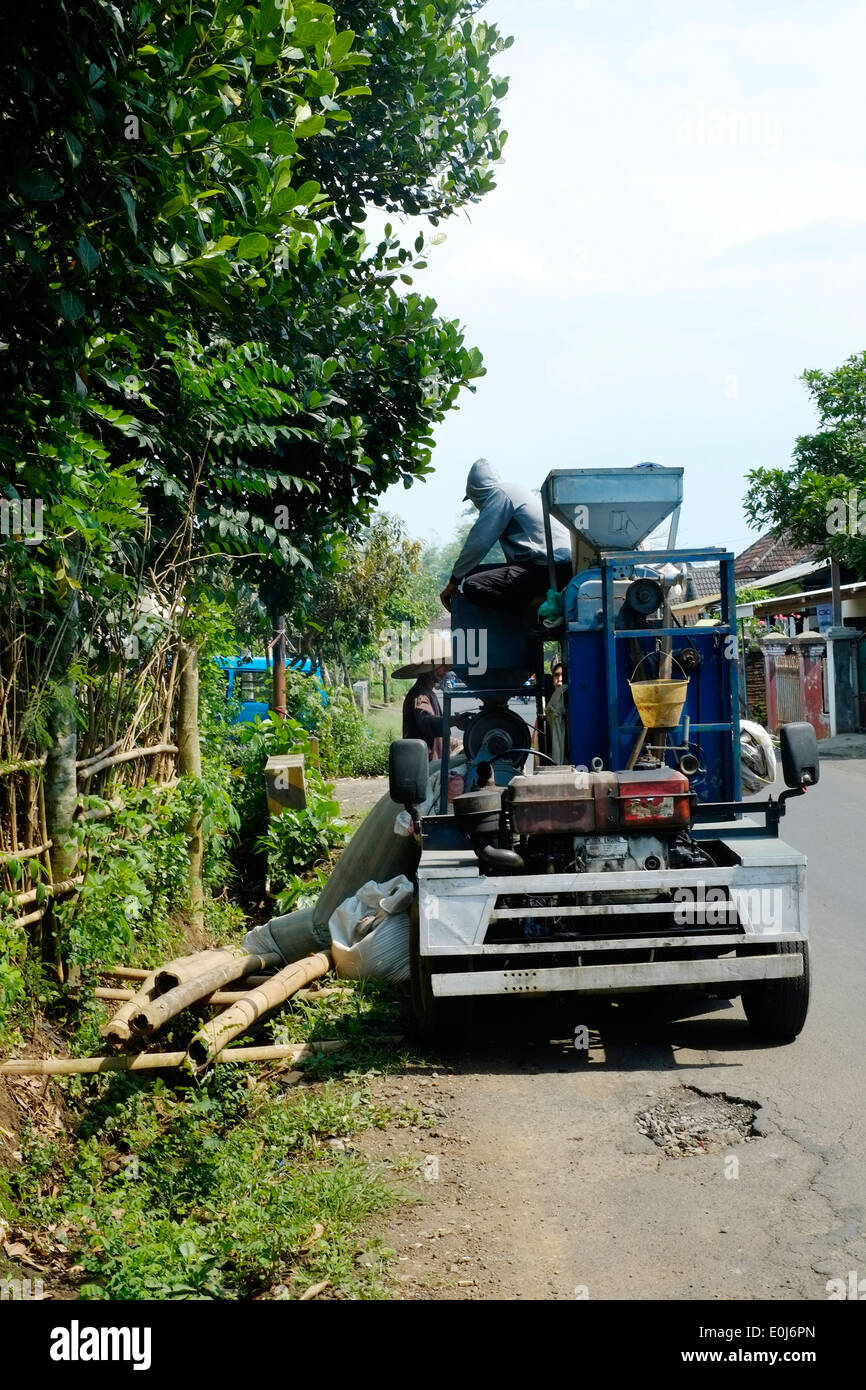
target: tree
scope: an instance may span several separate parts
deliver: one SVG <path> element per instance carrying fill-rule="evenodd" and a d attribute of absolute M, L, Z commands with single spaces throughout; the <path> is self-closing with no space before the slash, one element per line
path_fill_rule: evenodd
<path fill-rule="evenodd" d="M 297 621 L 306 631 L 309 646 L 339 663 L 347 683 L 353 665 L 373 658 L 377 653 L 383 629 L 406 622 L 414 627 L 424 625 L 433 611 L 435 595 L 424 581 L 421 543 L 408 537 L 401 520 L 380 512 L 365 533 L 342 541 L 339 569 L 318 583 L 314 598 Z"/>
<path fill-rule="evenodd" d="M 835 371 L 806 370 L 802 377 L 817 408 L 820 428 L 814 433 L 797 438 L 790 469 L 755 468 L 748 475 L 749 488 L 744 505 L 752 523 L 770 525 L 776 532 L 788 531 L 798 543 L 819 545 L 841 563 L 850 566 L 860 577 L 866 577 L 866 352 L 852 356 Z"/>
<path fill-rule="evenodd" d="M 25 698 L 52 695 L 39 740 L 57 745 L 49 780 L 59 789 L 75 753 L 69 714 L 77 706 L 84 636 L 122 627 L 148 587 L 175 618 L 224 571 L 228 555 L 239 577 L 255 583 L 273 612 L 310 588 L 312 574 L 339 564 L 344 534 L 367 524 L 374 499 L 395 480 L 407 483 L 429 468 L 432 428 L 481 369 L 480 354 L 465 347 L 459 324 L 438 318 L 434 301 L 400 287 L 423 262 L 424 239 L 403 247 L 390 229 L 374 247 L 363 237 L 364 202 L 442 216 L 483 193 L 501 145 L 489 62 L 504 45 L 493 25 L 473 24 L 471 3 L 401 4 L 377 19 L 371 7 L 354 6 L 364 35 L 338 28 L 333 7 L 304 0 L 177 0 L 135 4 L 127 14 L 101 0 L 61 0 L 49 25 L 34 7 L 19 6 L 5 33 L 0 151 L 10 175 L 1 201 L 0 303 L 8 338 L 0 363 L 3 398 L 0 455 L 12 494 L 45 499 L 48 526 L 38 549 L 11 548 L 7 633 L 15 631 L 23 594 L 36 596 L 40 622 L 26 628 Z M 64 838 L 70 798 L 57 795 L 57 844 Z M 401 71 L 413 72 L 425 89 L 406 96 Z M 368 96 L 376 100 L 365 125 L 357 115 Z M 381 85 L 374 95 L 365 78 L 374 67 Z M 423 108 L 425 126 L 414 127 L 413 102 Z"/>
<path fill-rule="evenodd" d="M 508 82 L 491 74 L 491 59 L 513 43 L 490 24 L 472 22 L 485 0 L 405 0 L 389 8 L 376 0 L 347 0 L 339 6 L 340 21 L 356 33 L 355 48 L 370 55 L 364 78 L 372 93 L 353 110 L 354 141 L 348 149 L 320 141 L 303 152 L 304 173 L 318 181 L 339 208 L 359 209 L 368 203 L 391 211 L 428 216 L 434 223 L 468 202 L 474 202 L 495 186 L 491 166 L 500 159 L 506 136 L 501 130 L 497 102 L 506 94 Z"/>

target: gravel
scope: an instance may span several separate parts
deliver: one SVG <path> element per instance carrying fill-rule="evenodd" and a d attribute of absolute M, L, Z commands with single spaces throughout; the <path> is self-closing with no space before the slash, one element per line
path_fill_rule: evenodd
<path fill-rule="evenodd" d="M 638 1130 L 648 1137 L 670 1157 L 684 1157 L 719 1151 L 746 1142 L 760 1133 L 754 1125 L 760 1107 L 758 1103 L 725 1096 L 721 1093 L 704 1093 L 693 1087 L 678 1086 L 666 1093 L 655 1105 L 637 1114 L 636 1121 Z"/>

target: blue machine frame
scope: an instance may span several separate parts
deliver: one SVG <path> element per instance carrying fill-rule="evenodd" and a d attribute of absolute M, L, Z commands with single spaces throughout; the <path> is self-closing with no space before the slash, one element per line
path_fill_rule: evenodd
<path fill-rule="evenodd" d="M 740 800 L 739 698 L 733 554 L 717 548 L 685 550 L 607 552 L 599 558 L 602 581 L 602 615 L 599 627 L 586 632 L 571 622 L 567 635 L 569 682 L 569 728 L 572 763 L 589 767 L 597 757 L 611 770 L 623 770 L 642 727 L 627 683 L 635 672 L 631 654 L 647 655 L 657 649 L 658 639 L 668 638 L 674 662 L 688 648 L 701 659 L 690 678 L 682 722 L 668 737 L 673 749 L 685 750 L 685 744 L 698 758 L 701 770 L 691 781 L 699 802 L 735 802 Z M 678 627 L 617 628 L 614 582 L 646 566 L 710 561 L 718 563 L 721 583 L 722 622 L 710 628 Z M 607 696 L 604 703 L 597 698 L 602 682 Z"/>

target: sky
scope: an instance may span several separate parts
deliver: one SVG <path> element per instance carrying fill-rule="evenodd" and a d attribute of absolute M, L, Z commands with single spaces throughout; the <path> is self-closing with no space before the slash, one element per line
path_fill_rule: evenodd
<path fill-rule="evenodd" d="M 384 494 L 382 507 L 403 517 L 411 534 L 434 542 L 450 539 L 461 513 L 465 476 L 474 458 L 487 456 L 503 476 L 537 489 L 551 468 L 629 465 L 647 460 L 685 468 L 679 545 L 744 548 L 755 536 L 741 510 L 749 468 L 787 466 L 796 436 L 813 430 L 817 419 L 799 374 L 808 368 L 831 369 L 866 347 L 866 122 L 864 116 L 866 9 L 859 0 L 713 0 L 488 0 L 481 16 L 515 37 L 495 66 L 511 80 L 502 115 L 509 136 L 494 192 L 441 226 L 448 239 L 433 250 L 415 285 L 465 326 L 467 344 L 481 347 L 488 372 L 436 430 L 435 474 Z"/>

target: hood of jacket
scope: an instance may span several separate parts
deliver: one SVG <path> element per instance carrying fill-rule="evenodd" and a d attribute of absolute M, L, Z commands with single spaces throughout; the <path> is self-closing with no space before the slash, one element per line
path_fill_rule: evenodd
<path fill-rule="evenodd" d="M 501 479 L 492 465 L 486 459 L 480 458 L 474 463 L 469 472 L 464 500 L 470 500 L 479 510 L 490 497 L 501 491 L 502 485 Z"/>

